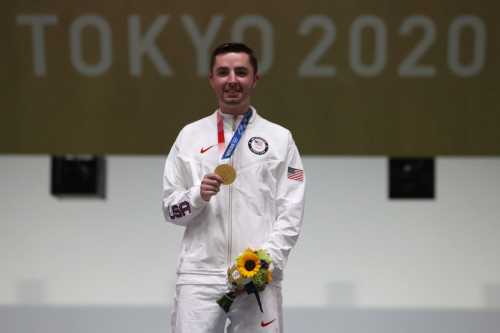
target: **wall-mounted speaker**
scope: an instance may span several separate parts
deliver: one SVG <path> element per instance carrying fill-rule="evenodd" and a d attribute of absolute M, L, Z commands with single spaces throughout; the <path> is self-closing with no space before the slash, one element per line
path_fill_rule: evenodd
<path fill-rule="evenodd" d="M 435 199 L 435 163 L 434 158 L 389 158 L 389 199 Z"/>
<path fill-rule="evenodd" d="M 70 196 L 75 197 L 88 197 L 105 198 L 105 189 L 106 171 L 105 158 L 101 156 L 85 155 L 65 155 L 63 156 L 52 156 L 51 177 L 51 194 L 58 197 Z"/>

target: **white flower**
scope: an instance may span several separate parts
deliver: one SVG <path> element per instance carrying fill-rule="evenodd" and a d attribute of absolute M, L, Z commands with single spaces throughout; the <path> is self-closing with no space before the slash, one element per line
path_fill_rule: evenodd
<path fill-rule="evenodd" d="M 240 272 L 238 270 L 234 270 L 232 273 L 232 278 L 234 281 L 238 280 L 241 276 Z"/>

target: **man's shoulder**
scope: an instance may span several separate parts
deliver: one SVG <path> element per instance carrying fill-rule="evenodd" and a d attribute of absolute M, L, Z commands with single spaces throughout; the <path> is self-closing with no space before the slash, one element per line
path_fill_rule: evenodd
<path fill-rule="evenodd" d="M 178 135 L 175 143 L 177 147 L 188 147 L 208 144 L 208 143 L 212 137 L 215 137 L 216 129 L 216 123 L 214 119 L 214 114 L 212 114 L 200 119 L 187 124 L 180 131 Z"/>
<path fill-rule="evenodd" d="M 205 129 L 205 131 L 207 127 L 213 127 L 210 125 L 214 125 L 214 115 L 212 112 L 212 114 L 187 124 L 182 128 L 181 132 L 188 132 L 197 131 L 201 129 Z"/>
<path fill-rule="evenodd" d="M 200 135 L 204 132 L 211 130 L 215 125 L 214 114 L 212 114 L 207 116 L 187 124 L 180 130 L 179 135 L 181 138 L 185 136 L 190 137 L 194 135 Z"/>
<path fill-rule="evenodd" d="M 258 126 L 279 136 L 289 137 L 291 134 L 290 130 L 283 126 L 277 123 L 271 121 L 259 115 L 256 122 L 256 126 Z"/>

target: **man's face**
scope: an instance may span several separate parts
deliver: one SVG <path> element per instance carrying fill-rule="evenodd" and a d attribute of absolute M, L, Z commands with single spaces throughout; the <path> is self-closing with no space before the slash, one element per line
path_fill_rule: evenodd
<path fill-rule="evenodd" d="M 250 62 L 249 55 L 245 53 L 227 53 L 216 56 L 213 68 L 209 76 L 210 84 L 214 91 L 219 103 L 219 106 L 228 109 L 234 108 L 235 109 L 249 104 L 251 94 L 259 77 L 254 72 Z"/>

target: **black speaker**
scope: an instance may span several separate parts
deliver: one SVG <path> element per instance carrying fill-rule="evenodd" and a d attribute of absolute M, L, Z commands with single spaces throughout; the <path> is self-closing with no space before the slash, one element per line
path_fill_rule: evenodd
<path fill-rule="evenodd" d="M 435 199 L 435 163 L 434 158 L 389 158 L 389 199 Z"/>
<path fill-rule="evenodd" d="M 51 194 L 58 197 L 68 196 L 77 197 L 88 197 L 105 198 L 105 179 L 106 177 L 105 158 L 101 156 L 83 155 L 65 155 L 63 156 L 52 156 L 51 179 Z"/>

